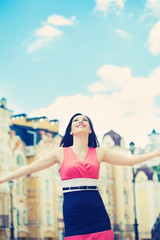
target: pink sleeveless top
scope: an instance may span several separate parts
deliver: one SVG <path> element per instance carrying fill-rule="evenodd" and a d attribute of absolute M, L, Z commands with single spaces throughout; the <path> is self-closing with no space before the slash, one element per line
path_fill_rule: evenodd
<path fill-rule="evenodd" d="M 76 178 L 90 178 L 97 179 L 99 178 L 99 174 L 100 164 L 97 158 L 97 155 L 96 148 L 91 148 L 89 147 L 87 154 L 83 162 L 79 159 L 72 149 L 71 147 L 62 148 L 64 149 L 64 159 L 62 164 L 59 170 L 60 176 L 61 176 L 61 180 L 66 180 Z"/>

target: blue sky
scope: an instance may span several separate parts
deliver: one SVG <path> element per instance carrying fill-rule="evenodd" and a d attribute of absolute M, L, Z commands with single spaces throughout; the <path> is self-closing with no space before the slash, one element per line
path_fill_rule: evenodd
<path fill-rule="evenodd" d="M 1 33 L 0 44 L 0 97 L 7 98 L 7 107 L 13 110 L 13 114 L 25 113 L 29 116 L 46 116 L 50 119 L 58 118 L 60 122 L 60 133 L 63 133 L 70 116 L 76 112 L 81 112 L 87 114 L 92 118 L 97 134 L 101 138 L 103 134 L 112 129 L 124 137 L 127 143 L 132 140 L 139 145 L 144 145 L 146 137 L 154 128 L 160 133 L 159 119 L 160 115 L 160 30 L 160 0 L 154 0 L 66 0 L 0 0 L 0 29 Z"/>

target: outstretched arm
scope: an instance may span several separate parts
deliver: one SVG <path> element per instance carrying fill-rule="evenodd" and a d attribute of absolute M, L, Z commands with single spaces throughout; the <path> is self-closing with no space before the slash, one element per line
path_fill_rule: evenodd
<path fill-rule="evenodd" d="M 62 153 L 62 148 L 57 148 L 52 151 L 48 153 L 46 157 L 38 159 L 30 164 L 27 165 L 20 168 L 19 168 L 13 172 L 5 176 L 0 177 L 0 183 L 3 183 L 20 177 L 36 172 L 43 170 L 50 167 L 56 163 L 58 163 L 60 157 Z"/>
<path fill-rule="evenodd" d="M 158 157 L 160 157 L 160 150 L 159 150 L 149 153 L 141 155 L 132 155 L 128 156 L 124 154 L 122 154 L 116 153 L 107 149 L 101 148 L 99 148 L 99 150 L 97 152 L 100 157 L 99 158 L 101 162 L 106 162 L 115 165 L 123 165 L 130 166 L 145 162 L 151 159 Z"/>

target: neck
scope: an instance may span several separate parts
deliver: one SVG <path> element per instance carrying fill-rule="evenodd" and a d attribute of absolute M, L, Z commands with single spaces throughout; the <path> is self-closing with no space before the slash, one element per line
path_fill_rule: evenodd
<path fill-rule="evenodd" d="M 87 151 L 88 149 L 88 135 L 83 135 L 85 136 L 74 136 L 73 139 L 73 144 L 72 148 L 77 151 Z"/>

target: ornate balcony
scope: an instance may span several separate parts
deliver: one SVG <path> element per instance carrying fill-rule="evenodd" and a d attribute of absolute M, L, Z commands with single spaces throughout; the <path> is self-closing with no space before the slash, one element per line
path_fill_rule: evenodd
<path fill-rule="evenodd" d="M 134 225 L 132 224 L 133 225 L 129 224 L 125 226 L 125 231 L 128 232 L 134 232 Z"/>
<path fill-rule="evenodd" d="M 7 215 L 0 215 L 0 228 L 9 228 L 9 216 Z"/>
<path fill-rule="evenodd" d="M 116 232 L 121 232 L 122 230 L 121 225 L 117 224 L 113 224 L 113 231 Z"/>

